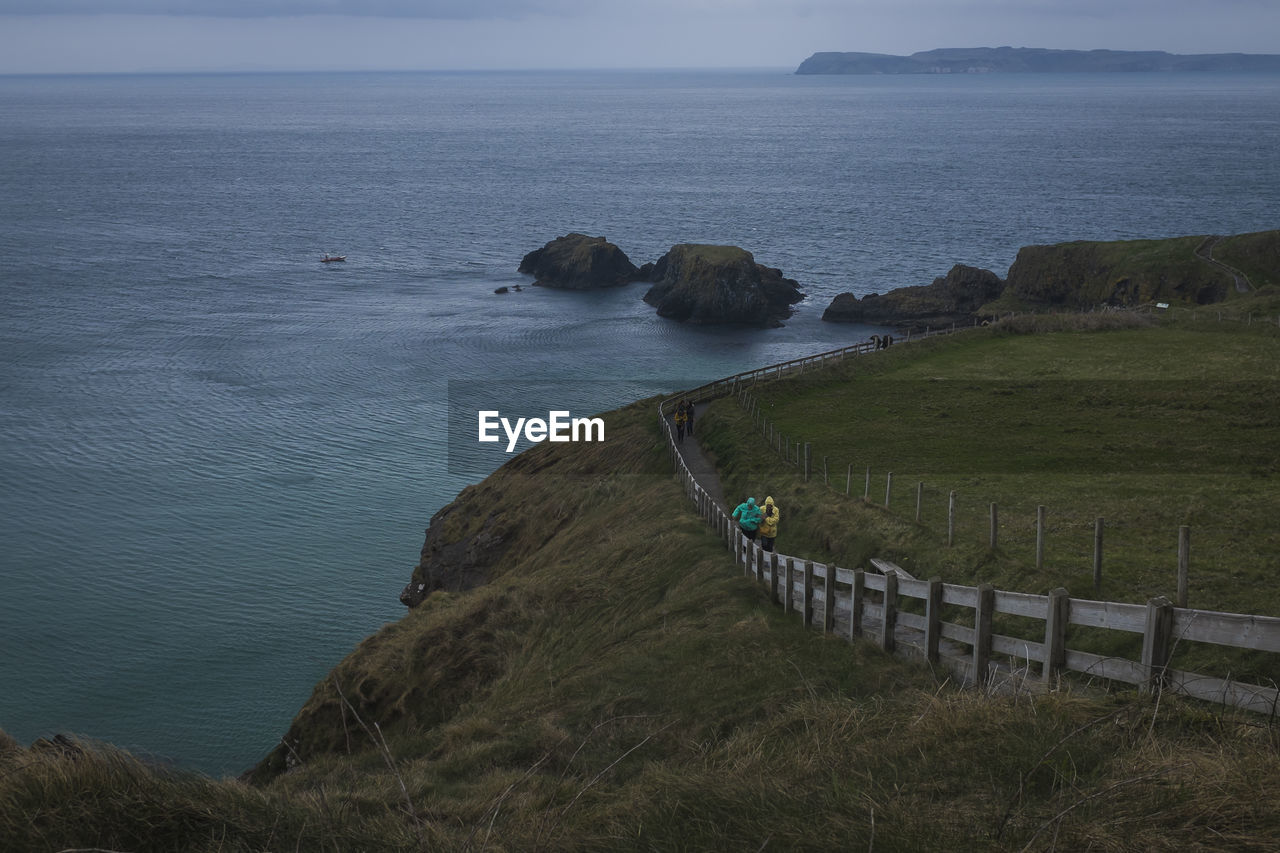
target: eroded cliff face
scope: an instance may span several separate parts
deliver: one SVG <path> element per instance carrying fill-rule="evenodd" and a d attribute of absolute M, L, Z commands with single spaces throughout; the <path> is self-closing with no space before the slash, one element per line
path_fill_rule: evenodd
<path fill-rule="evenodd" d="M 474 588 L 488 581 L 494 567 L 502 557 L 511 533 L 509 525 L 492 512 L 480 512 L 467 499 L 463 496 L 448 505 L 434 515 L 427 530 L 419 562 L 400 596 L 400 602 L 411 608 L 416 607 L 434 591 L 459 592 Z"/>
<path fill-rule="evenodd" d="M 548 242 L 544 247 L 525 254 L 518 268 L 519 272 L 535 276 L 535 285 L 572 290 L 584 290 L 623 285 L 636 280 L 638 269 L 620 248 L 603 237 L 593 237 L 577 233 L 571 233 Z"/>
<path fill-rule="evenodd" d="M 656 307 L 660 316 L 696 324 L 739 324 L 776 327 L 792 314 L 791 306 L 805 298 L 796 281 L 783 277 L 781 270 L 756 263 L 751 253 L 738 247 L 689 244 L 678 244 L 654 264 L 642 268 L 641 277 L 655 284 L 644 296 L 645 302 Z"/>

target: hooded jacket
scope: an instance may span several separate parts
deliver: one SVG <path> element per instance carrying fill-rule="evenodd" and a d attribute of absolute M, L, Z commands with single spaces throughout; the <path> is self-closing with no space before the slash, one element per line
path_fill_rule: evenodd
<path fill-rule="evenodd" d="M 732 517 L 736 519 L 741 527 L 746 530 L 755 530 L 760 526 L 761 516 L 760 508 L 756 505 L 754 497 L 750 497 L 733 511 Z"/>
<path fill-rule="evenodd" d="M 775 505 L 772 497 L 768 496 L 765 500 L 759 530 L 760 535 L 771 538 L 776 537 L 778 524 L 780 520 L 780 512 Z"/>

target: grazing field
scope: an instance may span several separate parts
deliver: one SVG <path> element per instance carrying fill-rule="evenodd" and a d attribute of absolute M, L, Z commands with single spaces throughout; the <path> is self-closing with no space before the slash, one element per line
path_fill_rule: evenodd
<path fill-rule="evenodd" d="M 1280 594 L 1272 583 L 1280 554 L 1280 368 L 1280 328 L 1188 320 L 1162 325 L 1136 318 L 1110 330 L 1069 329 L 1026 335 L 1022 321 L 899 346 L 819 371 L 751 388 L 755 416 L 734 400 L 720 400 L 703 419 L 699 434 L 716 456 L 729 497 L 772 494 L 783 506 L 785 520 L 778 548 L 853 567 L 871 555 L 891 558 L 917 576 L 1037 593 L 1063 586 L 1074 597 L 1141 603 L 1161 594 L 1176 599 L 1180 527 L 1189 527 L 1189 607 L 1280 616 Z M 770 436 L 810 447 L 811 480 L 771 448 Z M 1101 583 L 1095 587 L 1094 558 L 1098 519 L 1102 519 Z M 1037 566 L 1037 508 L 1044 507 L 1043 552 Z M 1264 666 L 1270 677 L 1280 677 L 1274 663 L 1253 659 L 1240 665 Z M 997 520 L 995 548 L 991 547 L 992 504 Z M 1061 322 L 1041 319 L 1029 327 Z"/>

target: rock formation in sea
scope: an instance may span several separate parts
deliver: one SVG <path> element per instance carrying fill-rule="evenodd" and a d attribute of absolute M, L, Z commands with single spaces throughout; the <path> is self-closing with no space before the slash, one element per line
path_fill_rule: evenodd
<path fill-rule="evenodd" d="M 622 285 L 636 280 L 638 269 L 620 248 L 602 237 L 592 237 L 575 232 L 552 240 L 543 247 L 525 254 L 517 271 L 534 276 L 536 285 L 573 290 L 584 290 Z"/>
<path fill-rule="evenodd" d="M 685 322 L 700 324 L 741 324 L 777 328 L 791 313 L 791 306 L 804 298 L 796 281 L 783 277 L 781 270 L 756 263 L 751 253 L 736 246 L 678 244 L 656 262 L 640 268 L 640 278 L 655 283 L 644 297 L 645 302 L 656 307 L 658 315 Z"/>
<path fill-rule="evenodd" d="M 901 287 L 882 295 L 873 293 L 859 299 L 851 293 L 838 294 L 822 315 L 823 320 L 831 321 L 912 327 L 938 326 L 961 322 L 972 322 L 980 306 L 997 298 L 1006 285 L 994 272 L 965 265 L 955 265 L 945 277 L 936 278 L 930 285 Z"/>

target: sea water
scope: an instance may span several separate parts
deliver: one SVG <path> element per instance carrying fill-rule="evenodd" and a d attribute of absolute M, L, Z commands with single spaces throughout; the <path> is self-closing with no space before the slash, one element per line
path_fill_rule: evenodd
<path fill-rule="evenodd" d="M 503 409 L 566 407 L 581 416 L 760 365 L 863 340 L 871 330 L 820 321 L 833 296 L 927 283 L 960 262 L 1004 273 L 1023 244 L 1235 233 L 1280 227 L 1280 75 L 1006 75 L 947 77 L 814 77 L 763 71 L 5 77 L 0 88 L 0 728 L 23 741 L 69 731 L 212 774 L 239 773 L 272 748 L 314 685 L 361 639 L 404 612 L 396 597 L 415 564 L 429 516 L 497 463 L 445 438 L 449 397 L 497 387 Z M 494 289 L 530 282 L 515 271 L 523 254 L 572 231 L 605 236 L 641 265 L 681 242 L 738 244 L 800 283 L 808 297 L 783 329 L 697 328 L 662 320 L 641 300 L 644 284 L 592 293 Z M 346 263 L 320 264 L 324 252 L 346 254 Z"/>

